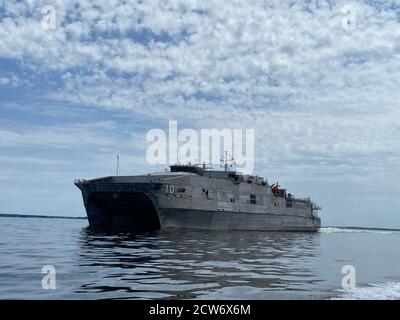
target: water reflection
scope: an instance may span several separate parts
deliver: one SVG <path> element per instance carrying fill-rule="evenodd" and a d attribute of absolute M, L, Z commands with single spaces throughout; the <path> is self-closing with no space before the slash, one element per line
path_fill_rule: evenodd
<path fill-rule="evenodd" d="M 232 232 L 198 231 L 192 230 L 165 230 L 158 233 L 135 235 L 127 233 L 114 233 L 96 232 L 86 228 L 81 231 L 78 268 L 87 274 L 86 280 L 76 292 L 81 293 L 104 293 L 105 297 L 128 298 L 248 298 L 260 299 L 279 297 L 280 293 L 288 290 L 311 291 L 319 281 L 315 267 L 315 258 L 318 252 L 320 234 L 298 233 Z"/>

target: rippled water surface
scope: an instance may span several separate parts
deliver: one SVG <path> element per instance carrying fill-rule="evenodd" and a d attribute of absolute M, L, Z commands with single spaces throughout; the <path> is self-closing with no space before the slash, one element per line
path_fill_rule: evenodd
<path fill-rule="evenodd" d="M 343 298 L 400 298 L 400 233 L 385 231 L 364 231 L 327 228 L 318 233 L 223 232 L 212 232 L 185 230 L 166 230 L 155 234 L 135 235 L 124 233 L 106 233 L 94 232 L 88 229 L 86 220 L 19 218 L 0 217 L 0 299 L 100 299 L 107 298 L 130 299 L 316 299 Z M 346 265 L 353 265 L 356 269 L 356 289 L 345 291 L 341 289 L 342 269 Z M 43 275 L 41 271 L 43 265 L 53 265 L 56 269 L 56 290 L 43 290 L 41 284 Z"/>

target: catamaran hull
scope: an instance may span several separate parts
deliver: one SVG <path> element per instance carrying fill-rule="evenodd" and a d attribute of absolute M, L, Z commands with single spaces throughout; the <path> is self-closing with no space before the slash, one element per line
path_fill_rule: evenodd
<path fill-rule="evenodd" d="M 185 228 L 211 230 L 282 231 L 316 232 L 320 227 L 320 218 L 287 214 L 245 212 L 175 208 L 167 208 L 160 206 L 159 199 L 153 191 L 157 186 L 146 184 L 137 184 L 116 186 L 92 184 L 81 184 L 76 185 L 82 190 L 83 198 L 89 224 L 92 227 L 119 229 L 124 229 L 134 231 L 155 231 L 167 228 Z"/>
<path fill-rule="evenodd" d="M 290 231 L 317 232 L 320 226 L 320 221 L 315 219 L 313 220 L 307 217 L 291 216 L 277 216 L 273 214 L 269 214 L 221 211 L 208 211 L 180 209 L 164 210 L 160 218 L 161 225 L 164 227 L 187 228 L 213 230 L 230 230 L 253 231 Z"/>

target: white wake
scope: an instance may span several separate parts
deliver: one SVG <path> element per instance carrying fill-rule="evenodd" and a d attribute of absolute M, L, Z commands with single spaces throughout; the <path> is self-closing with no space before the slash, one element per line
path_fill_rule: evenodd
<path fill-rule="evenodd" d="M 332 299 L 345 300 L 400 300 L 400 282 L 385 282 L 387 283 L 375 284 L 371 284 L 366 287 L 359 287 L 352 289 L 344 290 L 340 290 L 341 295 Z"/>
<path fill-rule="evenodd" d="M 347 228 L 329 227 L 322 227 L 321 229 L 320 227 L 320 232 L 325 233 L 367 233 L 386 234 L 400 234 L 400 231 L 392 230 L 388 230 L 368 229 L 355 229 Z"/>

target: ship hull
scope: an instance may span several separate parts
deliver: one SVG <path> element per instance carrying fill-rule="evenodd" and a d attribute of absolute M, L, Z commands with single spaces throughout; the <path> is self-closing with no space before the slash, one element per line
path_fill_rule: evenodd
<path fill-rule="evenodd" d="M 110 192 L 96 192 L 90 194 L 85 202 L 86 209 L 89 225 L 94 228 L 128 229 L 130 231 L 156 231 L 161 228 L 157 210 L 152 201 L 144 193 L 138 192 L 128 192 L 124 193 Z"/>
<path fill-rule="evenodd" d="M 313 232 L 317 232 L 320 226 L 319 219 L 311 219 L 307 217 L 303 217 L 291 215 L 281 215 L 261 213 L 255 213 L 220 211 L 211 211 L 187 209 L 168 209 L 160 216 L 161 225 L 165 228 L 189 228 L 194 229 L 217 230 L 258 231 L 290 231 Z"/>
<path fill-rule="evenodd" d="M 89 224 L 93 228 L 103 228 L 120 229 L 139 232 L 154 231 L 167 228 L 183 228 L 213 230 L 272 231 L 288 231 L 317 232 L 320 226 L 319 218 L 287 214 L 280 214 L 245 212 L 219 211 L 215 210 L 172 208 L 163 208 L 159 203 L 158 198 L 154 196 L 150 190 L 154 190 L 154 185 L 150 187 L 146 184 L 134 184 L 122 186 L 111 186 L 91 184 L 82 185 L 76 184 L 82 191 L 85 206 Z"/>

